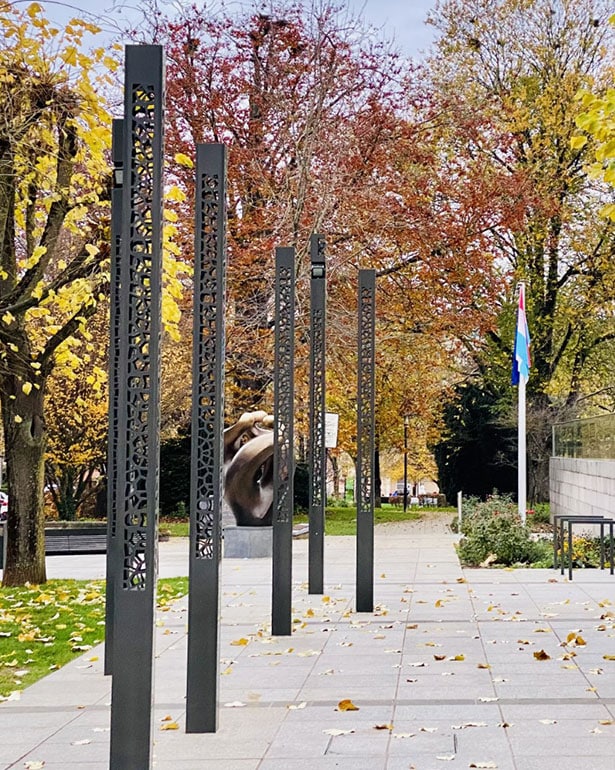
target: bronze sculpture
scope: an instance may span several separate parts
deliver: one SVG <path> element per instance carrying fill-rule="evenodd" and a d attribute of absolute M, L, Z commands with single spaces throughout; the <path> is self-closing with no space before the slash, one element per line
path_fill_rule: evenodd
<path fill-rule="evenodd" d="M 238 526 L 270 526 L 272 522 L 273 482 L 273 446 L 274 436 L 272 416 L 261 410 L 243 414 L 235 424 L 224 431 L 224 452 L 223 475 L 224 497 L 235 517 Z"/>

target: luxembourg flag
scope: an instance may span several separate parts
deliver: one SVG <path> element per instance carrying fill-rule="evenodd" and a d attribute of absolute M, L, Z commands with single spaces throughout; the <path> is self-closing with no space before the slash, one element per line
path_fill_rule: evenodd
<path fill-rule="evenodd" d="M 530 352 L 530 336 L 527 321 L 525 305 L 525 287 L 524 283 L 519 283 L 519 291 L 517 321 L 514 345 L 512 368 L 512 384 L 518 386 L 522 378 L 524 385 L 528 380 L 531 363 Z"/>

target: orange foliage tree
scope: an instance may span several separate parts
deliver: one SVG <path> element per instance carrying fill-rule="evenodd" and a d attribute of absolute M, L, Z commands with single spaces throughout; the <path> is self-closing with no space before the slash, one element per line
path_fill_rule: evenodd
<path fill-rule="evenodd" d="M 439 121 L 440 110 L 426 91 L 413 83 L 410 65 L 358 22 L 325 5 L 317 12 L 282 3 L 266 15 L 254 11 L 212 18 L 188 8 L 171 19 L 155 13 L 146 39 L 166 44 L 168 56 L 168 152 L 178 160 L 173 172 L 186 197 L 174 203 L 186 255 L 192 250 L 193 143 L 219 140 L 229 147 L 228 190 L 228 241 L 229 269 L 227 403 L 231 413 L 270 404 L 273 336 L 273 250 L 276 245 L 294 245 L 297 251 L 297 374 L 299 438 L 304 434 L 307 405 L 307 369 L 309 238 L 314 231 L 324 233 L 327 242 L 329 409 L 341 409 L 341 435 L 352 452 L 356 367 L 356 270 L 371 266 L 378 272 L 378 356 L 382 370 L 379 404 L 382 443 L 399 443 L 392 414 L 427 415 L 431 424 L 445 366 L 457 366 L 457 339 L 493 323 L 493 300 L 500 278 L 485 247 L 487 229 L 498 226 L 508 211 L 500 194 L 495 205 L 493 192 L 502 188 L 502 175 L 493 172 L 477 191 L 473 187 L 480 170 L 452 152 Z"/>

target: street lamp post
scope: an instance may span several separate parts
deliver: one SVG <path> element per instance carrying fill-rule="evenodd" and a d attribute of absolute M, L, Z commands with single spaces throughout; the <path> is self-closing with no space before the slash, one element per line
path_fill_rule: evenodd
<path fill-rule="evenodd" d="M 404 418 L 404 479 L 403 502 L 403 506 L 404 514 L 407 510 L 408 498 L 408 480 L 407 476 L 408 464 L 408 459 L 407 455 L 408 451 L 408 417 L 407 414 Z"/>

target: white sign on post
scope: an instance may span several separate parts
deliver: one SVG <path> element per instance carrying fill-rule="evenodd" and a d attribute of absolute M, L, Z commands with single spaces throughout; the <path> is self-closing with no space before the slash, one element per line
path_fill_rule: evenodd
<path fill-rule="evenodd" d="M 337 445 L 338 426 L 339 420 L 339 414 L 335 413 L 325 413 L 325 448 L 335 448 Z"/>

